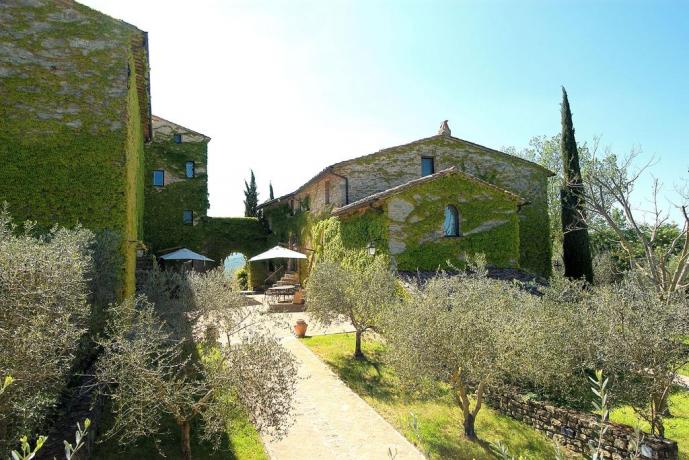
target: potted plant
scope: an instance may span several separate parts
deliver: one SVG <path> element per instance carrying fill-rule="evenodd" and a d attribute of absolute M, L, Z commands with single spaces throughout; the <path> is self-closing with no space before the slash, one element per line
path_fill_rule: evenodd
<path fill-rule="evenodd" d="M 295 335 L 299 338 L 304 338 L 308 325 L 303 319 L 298 319 L 293 327 Z"/>

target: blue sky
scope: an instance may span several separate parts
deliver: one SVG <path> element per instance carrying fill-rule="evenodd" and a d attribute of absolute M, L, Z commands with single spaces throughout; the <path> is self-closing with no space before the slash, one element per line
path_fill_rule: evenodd
<path fill-rule="evenodd" d="M 328 164 L 434 134 L 441 121 L 448 118 L 454 135 L 495 148 L 525 146 L 532 136 L 559 132 L 560 85 L 567 87 L 579 142 L 601 134 L 602 142 L 621 155 L 640 145 L 646 157 L 659 159 L 652 172 L 671 188 L 689 170 L 689 149 L 685 138 L 689 130 L 689 1 L 380 1 L 195 1 L 85 0 L 88 5 L 149 31 L 153 112 L 211 136 L 209 185 L 212 215 L 240 215 L 243 210 L 243 181 L 254 168 L 262 200 L 267 198 L 268 180 L 272 180 L 277 195 L 291 191 Z"/>

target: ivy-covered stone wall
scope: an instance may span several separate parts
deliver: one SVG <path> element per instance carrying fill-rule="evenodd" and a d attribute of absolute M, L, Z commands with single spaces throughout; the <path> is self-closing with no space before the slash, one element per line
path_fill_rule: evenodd
<path fill-rule="evenodd" d="M 132 26 L 71 1 L 34 0 L 30 1 L 8 0 L 0 3 L 0 116 L 1 123 L 0 136 L 0 201 L 8 201 L 11 213 L 19 221 L 29 219 L 37 222 L 39 230 L 45 230 L 55 224 L 71 227 L 79 223 L 95 231 L 109 229 L 122 234 L 124 263 L 121 269 L 119 295 L 133 293 L 136 243 L 141 239 L 143 203 L 143 144 L 149 122 L 147 43 L 146 34 Z"/>
<path fill-rule="evenodd" d="M 269 244 L 267 232 L 262 222 L 255 218 L 233 217 L 222 218 L 206 216 L 209 205 L 207 165 L 207 146 L 211 138 L 154 115 L 153 120 L 153 141 L 146 145 L 144 237 L 148 250 L 156 255 L 170 249 L 184 247 L 205 255 L 214 260 L 216 264 L 221 264 L 230 253 L 239 252 L 249 258 L 267 249 Z M 267 276 L 264 265 L 260 263 L 250 263 L 249 268 L 250 280 L 259 285 Z M 164 171 L 163 186 L 154 186 L 153 171 Z M 184 222 L 183 216 L 185 209 L 193 212 L 193 221 L 190 225 Z M 193 162 L 193 177 L 187 177 L 187 164 Z"/>
<path fill-rule="evenodd" d="M 549 276 L 551 268 L 551 247 L 547 207 L 547 180 L 551 173 L 540 166 L 516 157 L 449 136 L 438 135 L 400 146 L 382 150 L 376 153 L 333 165 L 333 171 L 349 179 L 349 201 L 353 202 L 370 195 L 408 182 L 421 177 L 421 164 L 423 156 L 433 158 L 436 172 L 453 166 L 476 177 L 521 196 L 530 202 L 519 212 L 520 228 L 520 268 L 544 276 Z"/>
<path fill-rule="evenodd" d="M 399 270 L 434 270 L 440 268 L 448 268 L 448 264 L 457 267 L 464 267 L 467 256 L 473 256 L 480 253 L 485 255 L 488 263 L 500 268 L 519 268 L 519 233 L 518 204 L 516 199 L 496 189 L 479 184 L 460 175 L 451 175 L 438 178 L 391 197 L 386 202 L 384 208 L 388 226 L 388 250 Z M 449 204 L 458 210 L 460 237 L 444 237 L 444 211 Z"/>
<path fill-rule="evenodd" d="M 153 117 L 153 140 L 145 146 L 145 193 L 144 238 L 149 250 L 155 253 L 171 248 L 184 247 L 197 251 L 201 250 L 202 237 L 199 226 L 206 216 L 209 205 L 207 180 L 207 146 L 210 138 L 194 133 L 185 128 L 158 117 Z M 160 187 L 153 184 L 153 175 L 156 170 L 163 171 L 163 183 Z M 194 162 L 193 178 L 186 177 L 186 164 L 189 160 Z M 192 211 L 193 224 L 184 223 L 184 210 Z"/>
<path fill-rule="evenodd" d="M 435 172 L 453 167 L 526 199 L 528 203 L 521 207 L 518 214 L 519 240 L 518 266 L 523 270 L 546 277 L 551 273 L 551 248 L 547 204 L 547 182 L 551 172 L 537 164 L 491 149 L 449 136 L 438 135 L 343 162 L 330 166 L 295 192 L 281 199 L 279 203 L 271 203 L 267 208 L 289 203 L 295 211 L 306 209 L 317 215 L 327 214 L 330 210 L 409 182 L 421 177 L 422 158 L 429 157 L 433 159 Z M 512 265 L 513 253 L 506 253 L 501 257 L 493 257 L 502 265 Z M 411 261 L 401 257 L 405 265 L 411 265 Z M 445 243 L 449 248 L 455 244 Z M 468 244 L 468 239 L 462 244 Z"/>
<path fill-rule="evenodd" d="M 411 271 L 465 266 L 467 256 L 484 254 L 489 264 L 502 268 L 519 268 L 520 247 L 519 230 L 519 197 L 461 174 L 449 174 L 408 188 L 339 216 L 331 216 L 328 207 L 319 212 L 302 210 L 292 211 L 288 204 L 267 207 L 264 212 L 271 229 L 271 243 L 291 243 L 308 256 L 308 261 L 301 264 L 301 280 L 307 280 L 309 268 L 318 260 L 329 260 L 356 267 L 364 266 L 371 260 L 366 247 L 374 242 L 377 256 L 387 257 L 398 270 Z M 460 237 L 444 237 L 444 209 L 449 205 L 456 206 L 460 220 Z"/>

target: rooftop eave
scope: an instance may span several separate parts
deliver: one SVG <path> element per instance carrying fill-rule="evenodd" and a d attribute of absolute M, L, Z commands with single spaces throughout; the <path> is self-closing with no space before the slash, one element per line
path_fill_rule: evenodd
<path fill-rule="evenodd" d="M 266 201 L 258 205 L 257 204 L 257 209 L 261 209 L 265 207 L 269 206 L 273 204 L 277 204 L 285 200 L 294 196 L 296 192 L 292 192 L 294 193 L 287 194 L 271 200 Z"/>

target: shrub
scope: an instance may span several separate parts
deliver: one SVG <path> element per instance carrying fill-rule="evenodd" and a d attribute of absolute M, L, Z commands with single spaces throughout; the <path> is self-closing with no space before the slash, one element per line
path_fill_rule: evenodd
<path fill-rule="evenodd" d="M 112 398 L 115 421 L 107 436 L 118 436 L 123 444 L 132 443 L 144 437 L 154 437 L 159 435 L 161 417 L 173 417 L 182 435 L 182 458 L 191 459 L 190 432 L 193 420 L 200 419 L 203 439 L 219 439 L 227 430 L 227 420 L 238 411 L 245 412 L 260 431 L 268 431 L 279 437 L 286 431 L 296 377 L 296 369 L 292 356 L 274 339 L 254 328 L 249 335 L 239 334 L 249 326 L 254 314 L 245 299 L 229 287 L 223 270 L 219 268 L 204 274 L 151 271 L 143 280 L 142 289 L 158 302 L 155 306 L 144 296 L 129 300 L 114 308 L 106 330 L 108 339 L 101 342 L 104 352 L 97 364 L 97 377 L 105 392 Z M 201 361 L 192 342 L 194 338 L 203 340 Z M 227 338 L 220 347 L 216 341 L 219 333 Z"/>
<path fill-rule="evenodd" d="M 86 330 L 89 311 L 87 274 L 92 272 L 90 252 L 93 242 L 93 234 L 81 228 L 70 230 L 55 227 L 47 235 L 39 237 L 32 236 L 32 224 L 25 224 L 23 233 L 18 234 L 6 209 L 0 210 L 0 375 L 11 375 L 15 381 L 0 397 L 0 453 L 4 451 L 17 440 L 20 433 L 31 433 L 40 430 L 49 410 L 55 406 L 67 380 L 82 336 Z"/>
<path fill-rule="evenodd" d="M 248 290 L 248 273 L 246 266 L 239 269 L 235 271 L 235 279 L 239 290 Z"/>

